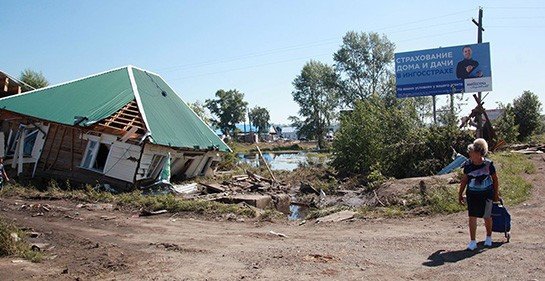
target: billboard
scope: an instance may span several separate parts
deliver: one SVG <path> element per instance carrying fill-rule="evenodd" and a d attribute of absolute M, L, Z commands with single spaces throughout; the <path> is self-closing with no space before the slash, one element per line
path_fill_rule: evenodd
<path fill-rule="evenodd" d="M 397 53 L 395 55 L 396 90 L 398 98 L 447 94 L 464 92 L 468 93 L 473 92 L 492 91 L 492 85 L 489 43 L 481 43 L 425 50 Z"/>

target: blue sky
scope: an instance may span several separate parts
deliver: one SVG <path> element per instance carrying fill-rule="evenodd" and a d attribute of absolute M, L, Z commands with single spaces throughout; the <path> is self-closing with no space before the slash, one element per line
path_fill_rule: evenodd
<path fill-rule="evenodd" d="M 478 6 L 484 6 L 484 41 L 491 43 L 493 90 L 487 98 L 485 108 L 495 107 L 497 101 L 509 102 L 525 90 L 533 90 L 545 104 L 545 83 L 543 67 L 545 63 L 545 3 L 538 1 L 303 1 L 286 0 L 266 1 L 0 1 L 0 36 L 3 42 L 0 46 L 0 69 L 16 76 L 25 68 L 42 71 L 52 85 L 113 68 L 130 64 L 158 73 L 188 102 L 212 98 L 217 89 L 237 89 L 243 92 L 251 107 L 258 105 L 269 108 L 273 123 L 286 122 L 288 116 L 297 114 L 298 106 L 292 100 L 292 82 L 306 61 L 313 59 L 333 64 L 332 55 L 339 48 L 343 34 L 350 30 L 383 33 L 395 44 L 397 52 L 476 43 L 476 29 L 471 21 L 471 17 L 477 17 Z M 474 101 L 470 100 L 463 113 L 468 113 Z M 443 96 L 438 105 L 447 104 Z"/>

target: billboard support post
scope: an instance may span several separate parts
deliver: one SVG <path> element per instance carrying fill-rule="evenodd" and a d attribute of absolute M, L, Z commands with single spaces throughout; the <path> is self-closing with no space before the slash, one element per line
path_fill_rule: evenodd
<path fill-rule="evenodd" d="M 436 95 L 434 95 L 432 96 L 433 106 L 433 120 L 435 125 L 437 124 L 436 113 Z"/>
<path fill-rule="evenodd" d="M 483 8 L 479 6 L 478 22 L 474 19 L 472 19 L 473 23 L 478 26 L 477 27 L 478 32 L 477 35 L 477 43 L 482 43 L 482 33 L 484 30 L 483 26 L 482 28 Z M 479 113 L 476 117 L 477 121 L 477 138 L 481 138 L 482 136 L 482 118 L 480 114 Z M 478 92 L 478 96 L 480 102 L 481 99 L 481 92 Z"/>

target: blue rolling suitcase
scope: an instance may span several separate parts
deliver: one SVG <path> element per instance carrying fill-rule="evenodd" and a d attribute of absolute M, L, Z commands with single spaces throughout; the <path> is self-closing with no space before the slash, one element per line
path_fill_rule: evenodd
<path fill-rule="evenodd" d="M 492 232 L 499 232 L 504 233 L 505 237 L 509 243 L 510 239 L 511 221 L 511 216 L 504 204 L 501 198 L 499 204 L 494 203 L 492 209 L 492 214 L 491 214 L 493 222 L 492 227 Z"/>

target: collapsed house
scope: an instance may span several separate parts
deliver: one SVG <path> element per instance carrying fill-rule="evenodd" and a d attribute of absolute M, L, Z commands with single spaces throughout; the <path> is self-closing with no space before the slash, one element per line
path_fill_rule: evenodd
<path fill-rule="evenodd" d="M 129 189 L 150 184 L 156 181 L 166 161 L 170 161 L 170 171 L 173 178 L 187 178 L 212 174 L 221 159 L 221 152 L 231 151 L 229 147 L 203 122 L 159 75 L 133 66 L 127 66 L 68 82 L 0 99 L 0 155 L 5 157 L 4 166 L 13 168 L 18 176 L 52 178 L 90 184 L 105 183 L 121 188 Z"/>

